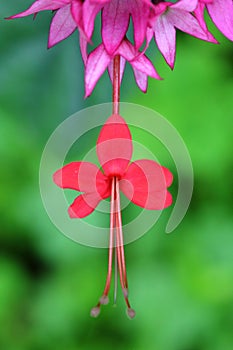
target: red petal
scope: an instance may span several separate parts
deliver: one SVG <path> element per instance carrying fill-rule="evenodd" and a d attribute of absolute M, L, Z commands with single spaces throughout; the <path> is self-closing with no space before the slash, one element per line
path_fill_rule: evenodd
<path fill-rule="evenodd" d="M 120 182 L 120 188 L 123 193 L 134 203 L 144 208 L 148 209 L 161 210 L 167 207 L 172 204 L 172 199 L 171 194 L 167 191 L 167 187 L 172 183 L 172 175 L 169 170 L 161 166 L 157 163 L 151 160 L 139 160 L 130 164 L 130 165 L 124 177 Z"/>
<path fill-rule="evenodd" d="M 105 175 L 110 176 L 116 175 L 117 176 L 122 176 L 125 172 L 128 166 L 130 160 L 132 156 L 132 150 L 133 150 L 131 134 L 127 124 L 123 118 L 118 115 L 112 115 L 106 122 L 102 128 L 99 137 L 97 141 L 97 154 L 101 165 L 104 171 Z"/>
<path fill-rule="evenodd" d="M 107 195 L 109 190 L 109 186 L 107 178 L 101 172 L 96 165 L 86 162 L 72 162 L 60 169 L 54 174 L 53 179 L 56 185 L 62 188 L 68 188 L 87 193 L 94 193 L 100 197 L 100 199 L 106 198 L 105 195 Z"/>
<path fill-rule="evenodd" d="M 73 218 L 83 218 L 87 216 L 92 213 L 98 204 L 100 202 L 101 198 L 95 194 L 91 193 L 92 194 L 87 194 L 81 195 L 77 197 L 69 208 L 68 211 L 70 217 Z"/>

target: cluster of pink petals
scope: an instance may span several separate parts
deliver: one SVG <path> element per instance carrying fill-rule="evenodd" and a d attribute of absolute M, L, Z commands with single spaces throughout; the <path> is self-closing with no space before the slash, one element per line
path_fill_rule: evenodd
<path fill-rule="evenodd" d="M 87 162 L 73 162 L 66 165 L 55 173 L 53 177 L 55 184 L 62 188 L 67 188 L 82 192 L 74 201 L 68 209 L 70 218 L 82 218 L 92 213 L 101 201 L 111 196 L 111 184 L 114 177 L 118 179 L 120 189 L 128 199 L 137 205 L 150 210 L 162 210 L 172 204 L 172 196 L 166 189 L 171 185 L 173 178 L 172 173 L 166 168 L 151 160 L 143 159 L 131 162 L 133 147 L 131 133 L 124 119 L 118 115 L 111 115 L 102 128 L 97 141 L 97 155 L 103 172 L 94 164 Z"/>
<path fill-rule="evenodd" d="M 145 92 L 147 88 L 147 81 L 148 75 L 159 80 L 159 75 L 155 70 L 150 60 L 146 57 L 145 52 L 153 37 L 160 51 L 170 67 L 174 67 L 176 48 L 176 31 L 179 30 L 197 38 L 214 43 L 217 42 L 207 27 L 204 16 L 205 8 L 216 26 L 228 39 L 233 40 L 233 0 L 179 0 L 175 2 L 160 0 L 62 0 L 37 0 L 25 11 L 10 17 L 17 18 L 33 14 L 36 15 L 39 11 L 50 10 L 55 11 L 51 24 L 48 43 L 50 47 L 65 39 L 77 29 L 80 33 L 80 46 L 85 66 L 85 76 L 86 96 L 89 96 L 101 75 L 107 68 L 111 76 L 113 58 L 117 55 L 121 55 L 121 75 L 122 77 L 126 60 L 130 63 L 133 69 L 137 84 L 141 90 Z M 101 12 L 101 32 L 102 42 L 97 48 L 91 42 L 97 14 Z M 133 25 L 134 33 L 132 42 L 127 36 L 131 18 Z"/>

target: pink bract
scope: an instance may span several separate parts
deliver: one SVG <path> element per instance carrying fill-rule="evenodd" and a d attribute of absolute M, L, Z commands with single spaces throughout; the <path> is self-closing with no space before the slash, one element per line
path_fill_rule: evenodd
<path fill-rule="evenodd" d="M 168 65 L 172 68 L 174 67 L 176 48 L 176 30 L 178 29 L 188 34 L 203 40 L 214 42 L 216 43 L 216 41 L 207 29 L 203 29 L 200 25 L 195 17 L 191 14 L 195 9 L 197 5 L 197 0 L 181 0 L 176 3 L 166 2 L 162 2 L 154 6 L 150 21 L 154 33 L 154 37 L 158 47 L 165 59 Z"/>
<path fill-rule="evenodd" d="M 216 26 L 229 40 L 233 41 L 233 0 L 199 0 L 197 8 L 195 10 L 195 14 L 200 24 L 205 31 L 207 29 L 204 17 L 204 11 L 206 7 L 212 20 Z"/>
<path fill-rule="evenodd" d="M 55 11 L 50 27 L 48 43 L 49 48 L 65 39 L 78 29 L 80 36 L 80 47 L 85 67 L 85 84 L 86 96 L 90 95 L 98 80 L 107 68 L 112 78 L 112 62 L 116 55 L 121 55 L 121 78 L 122 78 L 126 60 L 130 63 L 133 69 L 137 85 L 145 93 L 147 89 L 148 77 L 160 78 L 148 58 L 144 55 L 153 36 L 158 47 L 169 66 L 173 69 L 176 55 L 176 31 L 180 30 L 194 37 L 214 43 L 218 43 L 209 31 L 205 21 L 204 14 L 205 8 L 217 27 L 228 39 L 233 40 L 233 0 L 181 0 L 174 2 L 159 0 L 45 0 L 36 0 L 27 10 L 10 17 L 12 19 L 34 14 L 46 10 Z M 93 46 L 92 39 L 96 16 L 101 12 L 101 43 Z M 130 21 L 132 19 L 133 29 L 133 41 L 127 38 Z"/>
<path fill-rule="evenodd" d="M 112 66 L 113 60 L 116 55 L 121 55 L 121 78 L 122 78 L 126 60 L 130 63 L 133 69 L 136 82 L 139 88 L 144 92 L 147 90 L 148 76 L 158 79 L 161 79 L 150 60 L 143 54 L 137 51 L 133 45 L 131 44 L 129 40 L 124 39 L 118 49 L 112 56 L 108 54 L 103 44 L 102 44 L 89 54 L 86 62 L 85 73 L 85 79 L 86 97 L 91 94 L 97 82 L 106 69 L 108 68 L 111 79 L 112 81 Z"/>

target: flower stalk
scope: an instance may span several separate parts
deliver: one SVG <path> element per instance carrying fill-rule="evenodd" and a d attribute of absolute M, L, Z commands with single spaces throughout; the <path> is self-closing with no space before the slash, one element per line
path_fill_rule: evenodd
<path fill-rule="evenodd" d="M 114 58 L 113 63 L 113 83 L 112 100 L 113 106 L 112 110 L 113 114 L 119 114 L 119 110 L 120 94 L 120 55 L 116 55 Z"/>

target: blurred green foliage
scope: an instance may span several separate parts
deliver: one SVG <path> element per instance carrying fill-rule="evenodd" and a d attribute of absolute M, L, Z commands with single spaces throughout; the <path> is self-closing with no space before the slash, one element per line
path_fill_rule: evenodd
<path fill-rule="evenodd" d="M 109 306 L 103 309 L 99 319 L 90 319 L 89 311 L 101 293 L 105 279 L 107 256 L 106 250 L 83 247 L 69 240 L 59 233 L 50 221 L 42 205 L 39 192 L 38 179 L 39 162 L 46 140 L 59 123 L 73 113 L 89 105 L 110 101 L 110 85 L 106 74 L 98 84 L 92 96 L 84 101 L 83 71 L 76 34 L 52 49 L 46 51 L 46 40 L 51 14 L 44 12 L 33 22 L 31 18 L 0 22 L 0 75 L 1 79 L 0 96 L 0 150 L 1 168 L 0 175 L 1 211 L 0 258 L 0 348 L 6 350 L 55 350 L 97 349 L 218 350 L 233 350 L 233 257 L 232 180 L 233 160 L 232 155 L 233 45 L 216 32 L 216 36 L 222 44 L 214 46 L 183 35 L 178 36 L 177 62 L 174 72 L 170 72 L 154 46 L 149 53 L 164 81 L 150 81 L 148 93 L 144 95 L 136 89 L 131 72 L 127 71 L 123 81 L 122 100 L 141 104 L 156 110 L 168 118 L 181 134 L 190 152 L 194 167 L 195 177 L 194 194 L 190 209 L 180 226 L 170 235 L 165 235 L 164 230 L 170 210 L 164 212 L 160 220 L 147 235 L 126 247 L 128 272 L 132 305 L 137 310 L 137 317 L 132 322 L 126 318 L 121 294 L 116 308 Z M 6 17 L 27 7 L 31 1 L 1 1 L 1 18 Z M 163 164 L 174 167 L 164 156 Z M 145 146 L 156 147 L 145 138 Z"/>

